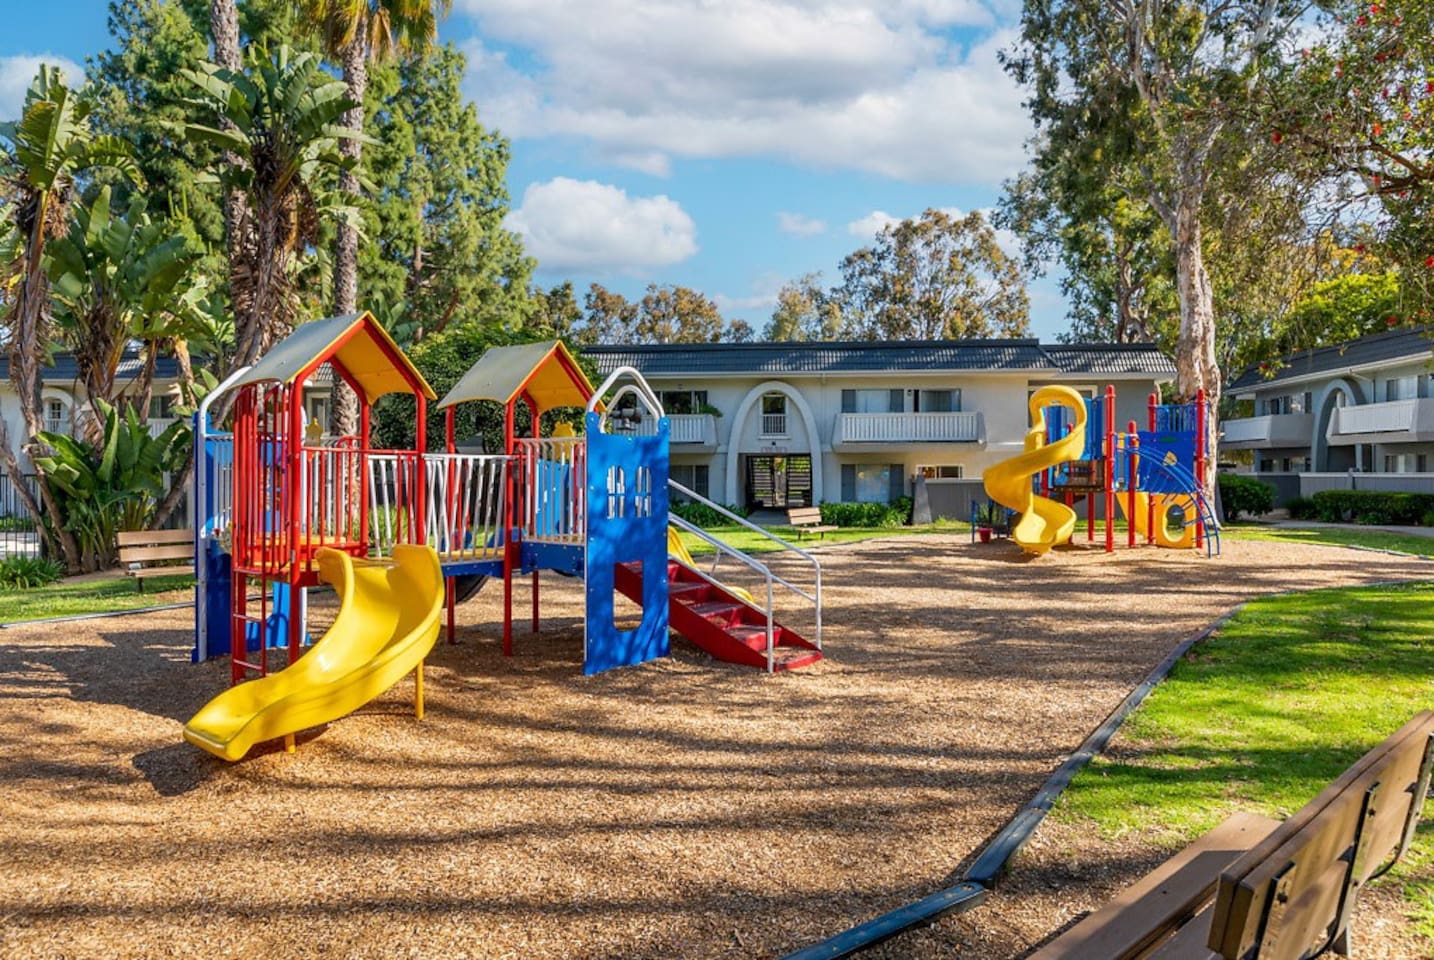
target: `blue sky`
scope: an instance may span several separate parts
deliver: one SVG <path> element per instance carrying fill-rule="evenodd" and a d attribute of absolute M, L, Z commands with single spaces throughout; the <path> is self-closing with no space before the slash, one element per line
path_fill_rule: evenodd
<path fill-rule="evenodd" d="M 457 0 L 440 33 L 469 56 L 465 89 L 484 121 L 512 139 L 510 226 L 520 231 L 539 262 L 538 283 L 598 281 L 634 297 L 650 282 L 688 284 L 716 298 L 727 316 L 744 318 L 760 331 L 782 282 L 815 270 L 834 282 L 841 257 L 868 243 L 881 224 L 934 207 L 961 212 L 994 206 L 1002 180 L 1020 171 L 1030 128 L 1017 90 L 997 65 L 996 53 L 1011 42 L 1019 5 L 1013 0 L 612 0 Z M 13 4 L 0 40 L 0 115 L 12 115 L 39 57 L 75 66 L 108 43 L 104 0 Z M 1032 332 L 1048 340 L 1065 328 L 1064 306 L 1054 277 L 1032 283 Z"/>

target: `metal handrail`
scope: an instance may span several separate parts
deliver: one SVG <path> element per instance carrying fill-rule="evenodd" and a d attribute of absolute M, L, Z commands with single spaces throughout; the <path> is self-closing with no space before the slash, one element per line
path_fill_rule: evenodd
<path fill-rule="evenodd" d="M 814 592 L 810 593 L 771 571 L 770 567 L 673 514 L 668 515 L 671 523 L 694 534 L 717 549 L 719 554 L 728 554 L 763 574 L 767 583 L 767 655 L 769 672 L 774 671 L 773 636 L 773 583 L 778 583 L 805 599 L 813 603 L 815 612 L 815 647 L 822 650 L 822 583 L 820 562 L 815 556 L 699 494 L 670 478 L 667 486 L 694 502 L 700 503 L 742 527 L 750 530 L 774 542 L 811 563 L 814 573 Z"/>

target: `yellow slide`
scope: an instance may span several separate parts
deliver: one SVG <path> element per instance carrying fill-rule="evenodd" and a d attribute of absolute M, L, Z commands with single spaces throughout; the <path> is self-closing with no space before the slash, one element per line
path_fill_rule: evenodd
<path fill-rule="evenodd" d="M 282 737 L 341 718 L 389 689 L 410 671 L 417 671 L 416 715 L 422 717 L 422 664 L 437 639 L 444 605 L 444 580 L 437 555 L 431 547 L 395 545 L 392 559 L 360 560 L 339 551 L 324 549 L 316 553 L 321 578 L 334 586 L 341 605 L 333 627 L 296 662 L 281 672 L 234 686 L 214 698 L 194 716 L 184 728 L 185 739 L 223 759 L 237 762 L 256 743 Z"/>
<path fill-rule="evenodd" d="M 1129 517 L 1129 492 L 1121 492 L 1115 498 L 1121 512 L 1134 527 L 1138 537 L 1146 537 L 1152 498 L 1155 506 L 1155 543 L 1162 548 L 1189 549 L 1195 547 L 1196 517 L 1197 509 L 1195 499 L 1187 494 L 1149 494 L 1142 492 L 1136 492 L 1135 518 Z M 1177 507 L 1182 511 L 1185 522 L 1178 535 L 1172 536 L 1166 516 Z"/>
<path fill-rule="evenodd" d="M 668 532 L 668 551 L 669 557 L 690 568 L 696 570 L 697 566 L 687 547 L 682 541 L 679 529 L 673 525 L 669 525 Z M 749 592 L 737 586 L 723 584 L 725 589 L 746 602 L 755 606 L 755 601 Z"/>
<path fill-rule="evenodd" d="M 1084 400 L 1075 390 L 1064 386 L 1045 386 L 1036 391 L 1028 402 L 1032 427 L 1025 436 L 1025 452 L 988 468 L 982 478 L 987 496 L 995 502 L 1020 513 L 1020 518 L 1012 533 L 1012 539 L 1026 551 L 1035 554 L 1045 554 L 1054 546 L 1069 541 L 1077 520 L 1075 512 L 1065 505 L 1033 493 L 1032 478 L 1040 472 L 1063 462 L 1079 459 L 1084 450 L 1087 414 Z M 1049 445 L 1045 444 L 1044 407 L 1057 404 L 1070 409 L 1075 420 L 1067 436 Z"/>

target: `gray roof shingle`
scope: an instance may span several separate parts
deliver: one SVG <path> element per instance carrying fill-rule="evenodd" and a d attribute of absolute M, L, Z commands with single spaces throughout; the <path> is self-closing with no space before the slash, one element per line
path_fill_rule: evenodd
<path fill-rule="evenodd" d="M 73 354 L 67 351 L 54 353 L 51 363 L 40 368 L 42 383 L 69 383 L 79 379 L 79 371 Z M 143 359 L 139 351 L 131 349 L 125 351 L 117 370 L 116 378 L 122 382 L 139 376 L 143 366 Z M 178 363 L 172 356 L 161 356 L 156 359 L 155 377 L 159 380 L 175 379 L 178 375 Z M 0 382 L 8 382 L 10 377 L 9 356 L 0 356 Z M 201 367 L 202 363 L 197 357 L 194 361 L 194 367 Z"/>
<path fill-rule="evenodd" d="M 767 374 L 893 372 L 984 370 L 1115 373 L 1139 373 L 1157 376 L 1174 375 L 1174 365 L 1152 345 L 1075 345 L 1043 346 L 1036 339 L 958 340 L 885 342 L 848 341 L 816 342 L 599 345 L 582 350 L 604 375 L 621 366 L 632 366 L 647 376 L 690 374 L 755 373 Z"/>
<path fill-rule="evenodd" d="M 1291 378 L 1329 372 L 1378 362 L 1431 355 L 1433 327 L 1401 328 L 1342 343 L 1291 354 L 1280 359 L 1272 376 L 1258 366 L 1252 366 L 1239 375 L 1230 386 L 1231 390 L 1251 389 L 1280 382 Z"/>

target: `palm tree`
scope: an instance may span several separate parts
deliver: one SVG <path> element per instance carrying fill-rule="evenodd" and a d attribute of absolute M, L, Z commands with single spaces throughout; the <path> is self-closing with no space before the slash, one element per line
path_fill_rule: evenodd
<path fill-rule="evenodd" d="M 296 255 L 317 241 L 320 223 L 326 216 L 356 226 L 358 212 L 323 186 L 323 170 L 353 171 L 356 161 L 338 152 L 340 143 L 363 135 L 338 123 L 350 106 L 344 82 L 329 77 L 316 54 L 294 52 L 285 44 L 271 57 L 262 50 L 250 50 L 246 71 L 241 73 L 210 63 L 183 72 L 200 93 L 191 103 L 218 123 L 188 123 L 184 128 L 187 138 L 214 144 L 234 155 L 236 163 L 219 171 L 225 186 L 243 194 L 247 206 L 242 232 L 252 238 L 252 249 L 245 249 L 231 277 L 231 291 L 236 322 L 236 363 L 249 364 L 293 326 L 298 295 L 291 280 Z"/>
<path fill-rule="evenodd" d="M 420 55 L 436 40 L 438 20 L 449 12 L 453 0 L 301 0 L 305 15 L 318 27 L 326 53 L 341 64 L 349 98 L 354 104 L 342 119 L 345 127 L 362 131 L 364 124 L 363 106 L 368 85 L 368 62 L 380 62 L 398 53 Z M 340 224 L 337 232 L 334 269 L 335 314 L 346 314 L 357 310 L 358 227 Z M 343 382 L 336 382 L 332 414 L 332 430 L 339 435 L 352 435 L 357 429 L 358 404 L 355 394 Z M 350 172 L 340 176 L 339 187 L 345 194 L 356 196 L 359 186 L 356 174 Z M 361 155 L 361 142 L 356 139 L 342 143 L 340 149 L 357 164 Z"/>
<path fill-rule="evenodd" d="M 25 450 L 34 455 L 35 436 L 41 432 L 40 369 L 51 341 L 50 294 L 44 263 L 47 242 L 65 232 L 78 174 L 97 166 L 112 168 L 138 186 L 143 180 L 127 143 L 117 137 L 94 135 L 90 123 L 91 103 L 68 87 L 59 68 L 42 65 L 26 96 L 19 121 L 0 124 L 0 192 L 6 197 L 7 233 L 3 286 L 13 286 L 4 320 L 9 347 L 11 380 L 18 394 L 26 429 Z M 63 515 L 46 482 L 38 484 L 51 535 L 69 566 L 79 563 L 79 552 L 73 536 L 65 529 Z M 21 482 L 18 460 L 0 418 L 0 458 L 24 507 L 40 522 L 42 511 Z"/>

